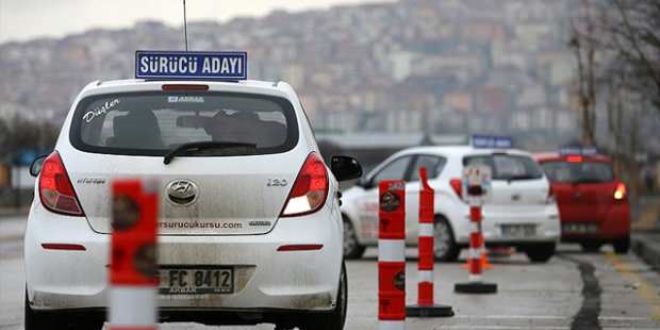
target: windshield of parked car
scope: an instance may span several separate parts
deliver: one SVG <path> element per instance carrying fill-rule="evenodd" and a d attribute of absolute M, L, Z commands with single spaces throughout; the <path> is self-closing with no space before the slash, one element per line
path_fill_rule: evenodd
<path fill-rule="evenodd" d="M 281 98 L 248 94 L 209 92 L 201 93 L 145 92 L 104 95 L 88 98 L 80 103 L 75 113 L 70 136 L 73 145 L 80 150 L 101 153 L 162 156 L 181 145 L 200 142 L 217 142 L 229 145 L 253 145 L 255 148 L 210 148 L 194 155 L 233 155 L 278 153 L 292 149 L 297 142 L 298 134 L 294 111 L 290 102 Z"/>
<path fill-rule="evenodd" d="M 588 161 L 582 162 L 552 161 L 550 162 L 543 162 L 541 165 L 549 179 L 554 182 L 569 183 L 597 183 L 610 182 L 614 180 L 614 172 L 610 163 L 602 162 L 592 162 Z"/>

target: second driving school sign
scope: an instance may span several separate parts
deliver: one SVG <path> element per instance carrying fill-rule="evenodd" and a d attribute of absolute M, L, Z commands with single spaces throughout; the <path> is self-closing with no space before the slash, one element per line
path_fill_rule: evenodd
<path fill-rule="evenodd" d="M 145 79 L 197 79 L 220 80 L 230 80 L 234 81 L 247 79 L 247 52 L 181 52 L 159 51 L 137 51 L 135 58 L 135 77 Z"/>

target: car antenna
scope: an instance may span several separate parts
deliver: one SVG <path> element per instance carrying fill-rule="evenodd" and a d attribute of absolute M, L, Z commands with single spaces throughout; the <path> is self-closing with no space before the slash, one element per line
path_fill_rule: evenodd
<path fill-rule="evenodd" d="M 188 44 L 187 27 L 186 8 L 186 0 L 183 0 L 183 14 L 184 32 L 184 36 L 185 50 L 187 53 L 188 49 Z"/>

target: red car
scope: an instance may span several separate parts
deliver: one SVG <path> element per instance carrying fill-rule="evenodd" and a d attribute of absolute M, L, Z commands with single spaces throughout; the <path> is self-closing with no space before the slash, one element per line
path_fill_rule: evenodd
<path fill-rule="evenodd" d="M 584 251 L 593 252 L 599 250 L 603 244 L 612 244 L 615 252 L 619 254 L 624 254 L 628 252 L 630 245 L 630 207 L 625 184 L 616 178 L 610 157 L 597 154 L 570 154 L 550 153 L 535 156 L 536 160 L 540 163 L 551 183 L 551 189 L 555 196 L 559 210 L 562 228 L 561 238 L 563 242 L 579 243 Z"/>

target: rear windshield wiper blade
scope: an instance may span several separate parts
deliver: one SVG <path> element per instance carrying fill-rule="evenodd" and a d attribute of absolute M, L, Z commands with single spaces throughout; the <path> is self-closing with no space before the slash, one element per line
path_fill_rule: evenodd
<path fill-rule="evenodd" d="M 247 148 L 251 150 L 256 150 L 256 144 L 251 143 L 231 142 L 203 141 L 199 142 L 186 143 L 178 146 L 169 151 L 164 157 L 163 163 L 166 165 L 170 163 L 175 156 L 182 153 L 188 153 L 196 151 L 200 151 L 212 149 L 244 148 Z"/>
<path fill-rule="evenodd" d="M 514 176 L 506 177 L 506 180 L 510 182 L 510 181 L 525 180 L 529 180 L 540 179 L 541 177 L 542 176 L 534 175 L 517 175 L 519 176 Z"/>
<path fill-rule="evenodd" d="M 607 182 L 599 179 L 593 179 L 584 178 L 576 180 L 575 180 L 571 183 L 576 184 L 580 184 L 597 183 L 602 183 Z"/>

